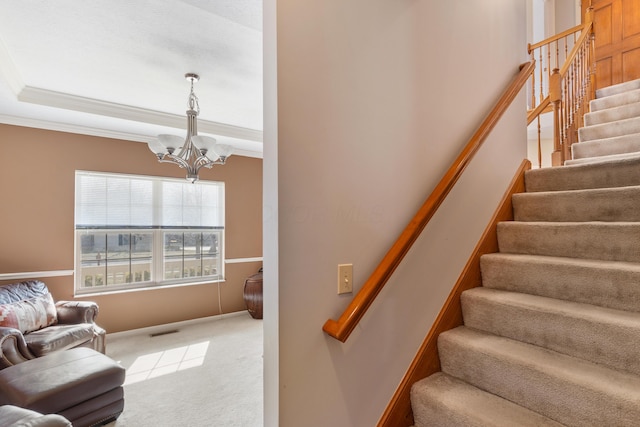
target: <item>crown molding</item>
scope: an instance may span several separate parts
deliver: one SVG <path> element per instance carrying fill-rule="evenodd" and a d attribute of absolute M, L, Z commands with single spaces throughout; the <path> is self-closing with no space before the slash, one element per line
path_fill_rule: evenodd
<path fill-rule="evenodd" d="M 146 143 L 151 139 L 147 136 L 133 133 L 113 131 L 99 128 L 61 123 L 13 116 L 5 115 L 0 114 L 0 123 L 11 125 L 63 132 L 122 140 Z M 263 158 L 263 153 L 260 151 L 242 149 L 235 147 L 232 155 L 257 158 Z"/>
<path fill-rule="evenodd" d="M 17 96 L 19 101 L 93 114 L 151 124 L 183 129 L 185 125 L 185 116 L 172 114 L 84 97 L 28 86 L 24 86 Z M 198 128 L 199 132 L 258 142 L 262 142 L 263 136 L 262 131 L 235 126 L 206 120 L 198 119 Z"/>
<path fill-rule="evenodd" d="M 77 125 L 27 118 L 0 114 L 0 123 L 19 126 L 63 132 L 116 139 L 126 140 L 138 142 L 147 142 L 151 139 L 148 136 L 125 132 L 114 131 L 86 126 Z"/>

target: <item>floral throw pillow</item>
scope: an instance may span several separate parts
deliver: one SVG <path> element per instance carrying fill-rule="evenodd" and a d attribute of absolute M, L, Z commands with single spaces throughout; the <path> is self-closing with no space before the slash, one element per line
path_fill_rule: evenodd
<path fill-rule="evenodd" d="M 23 333 L 31 332 L 56 323 L 57 318 L 55 305 L 51 293 L 26 300 L 19 301 L 14 303 L 0 305 L 0 326 L 14 328 L 19 330 Z"/>

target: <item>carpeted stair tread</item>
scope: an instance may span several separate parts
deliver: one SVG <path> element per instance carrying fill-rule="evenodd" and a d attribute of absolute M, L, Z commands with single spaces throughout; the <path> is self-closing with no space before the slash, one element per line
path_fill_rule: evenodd
<path fill-rule="evenodd" d="M 592 163 L 558 167 L 553 167 L 529 170 L 525 174 L 526 192 L 572 190 L 594 188 L 604 188 L 630 186 L 640 186 L 640 158 L 634 157 L 613 161 Z"/>
<path fill-rule="evenodd" d="M 630 158 L 636 158 L 640 157 L 640 152 L 634 152 L 630 153 L 612 154 L 610 155 L 600 156 L 578 159 L 571 159 L 565 161 L 565 165 L 571 165 L 591 163 L 606 162 L 625 159 Z"/>
<path fill-rule="evenodd" d="M 632 222 L 618 222 L 614 223 L 598 222 L 528 222 L 513 221 L 509 222 L 500 222 L 497 227 L 499 252 L 591 259 L 598 259 L 612 261 L 640 262 L 640 223 Z"/>
<path fill-rule="evenodd" d="M 640 133 L 636 133 L 615 137 L 595 140 L 576 143 L 571 146 L 573 160 L 584 158 L 636 152 L 640 152 Z"/>
<path fill-rule="evenodd" d="M 481 390 L 458 379 L 442 373 L 437 373 L 414 384 L 411 391 L 411 397 L 415 427 L 427 427 L 431 426 L 446 427 L 512 427 L 516 426 L 525 427 L 563 427 L 559 423 L 495 395 Z"/>
<path fill-rule="evenodd" d="M 640 342 L 637 338 L 640 334 L 640 313 L 606 308 L 585 304 L 514 292 L 478 287 L 464 292 L 461 297 L 464 325 L 471 328 L 535 345 L 616 369 L 640 375 Z"/>
<path fill-rule="evenodd" d="M 640 79 L 597 90 L 578 137 L 564 166 L 529 170 L 525 174 L 525 193 L 512 195 L 514 220 L 497 223 L 498 252 L 480 257 L 481 286 L 463 292 L 460 298 L 464 325 L 440 334 L 438 344 L 441 372 L 415 384 L 410 395 L 417 426 L 519 426 L 530 425 L 609 426 L 640 426 Z M 520 420 L 515 414 L 522 411 L 533 411 Z"/>
<path fill-rule="evenodd" d="M 595 99 L 590 101 L 590 111 L 593 112 L 605 109 L 612 108 L 631 103 L 640 102 L 640 89 L 632 89 L 634 90 L 625 91 L 621 93 L 616 94 Z"/>
<path fill-rule="evenodd" d="M 493 253 L 481 256 L 481 265 L 482 283 L 485 288 L 491 288 L 595 305 L 613 309 L 640 312 L 640 264 L 624 262 L 532 255 Z"/>
<path fill-rule="evenodd" d="M 568 426 L 584 427 L 618 426 L 616 427 L 637 426 L 640 419 L 640 377 L 535 346 L 462 326 L 441 334 L 437 340 L 443 372 Z"/>
<path fill-rule="evenodd" d="M 611 122 L 640 116 L 640 102 L 635 102 L 629 104 L 588 113 L 584 115 L 584 125 L 589 126 Z"/>
<path fill-rule="evenodd" d="M 561 222 L 570 221 L 574 222 L 585 221 L 640 221 L 640 186 L 631 186 L 602 189 L 592 189 L 561 191 L 526 193 L 515 194 L 512 198 L 515 221 L 550 221 Z"/>
<path fill-rule="evenodd" d="M 596 98 L 601 98 L 622 93 L 636 89 L 640 89 L 640 79 L 636 79 L 602 88 L 596 90 Z"/>
<path fill-rule="evenodd" d="M 627 134 L 640 133 L 640 117 L 631 117 L 633 118 L 628 118 L 600 124 L 584 127 L 578 129 L 578 138 L 579 142 L 583 142 L 592 140 L 608 138 L 625 135 Z"/>

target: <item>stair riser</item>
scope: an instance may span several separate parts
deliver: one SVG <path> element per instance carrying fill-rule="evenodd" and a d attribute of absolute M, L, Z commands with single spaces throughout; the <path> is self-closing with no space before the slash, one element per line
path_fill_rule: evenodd
<path fill-rule="evenodd" d="M 584 158 L 602 156 L 628 153 L 639 152 L 640 150 L 640 134 L 631 134 L 617 137 L 572 144 L 572 153 L 573 159 L 580 159 Z"/>
<path fill-rule="evenodd" d="M 635 90 L 627 91 L 623 93 L 618 94 L 595 99 L 590 102 L 590 111 L 593 112 L 616 107 L 637 102 L 640 102 L 640 88 Z"/>
<path fill-rule="evenodd" d="M 528 171 L 525 175 L 526 192 L 574 190 L 580 189 L 636 186 L 640 185 L 640 159 L 629 159 L 617 162 L 615 166 L 607 164 L 594 164 L 540 169 Z"/>
<path fill-rule="evenodd" d="M 580 142 L 609 138 L 630 134 L 640 133 L 640 117 L 638 118 L 632 118 L 603 124 L 580 128 L 578 131 L 578 137 Z"/>
<path fill-rule="evenodd" d="M 514 216 L 516 221 L 555 221 L 559 222 L 570 221 L 640 221 L 640 187 L 630 187 L 625 188 L 602 190 L 592 190 L 565 192 L 531 193 L 515 194 L 513 198 Z"/>
<path fill-rule="evenodd" d="M 631 223 L 619 224 L 589 223 L 575 224 L 576 223 L 559 224 L 504 222 L 498 224 L 498 239 L 500 252 L 565 257 L 570 257 L 611 261 L 619 261 L 640 262 L 640 224 Z"/>
<path fill-rule="evenodd" d="M 594 112 L 585 114 L 584 121 L 585 126 L 597 125 L 640 116 L 640 103 L 635 103 L 622 106 Z"/>
<path fill-rule="evenodd" d="M 612 310 L 603 309 L 590 313 L 587 306 L 564 301 L 557 302 L 547 298 L 523 296 L 489 289 L 477 289 L 463 293 L 461 300 L 465 326 L 504 337 L 514 339 L 613 368 L 640 375 L 640 343 L 637 339 L 640 335 L 640 316 L 636 314 L 630 315 Z"/>
<path fill-rule="evenodd" d="M 458 337 L 454 337 L 448 332 L 440 335 L 438 344 L 443 372 L 553 419 L 568 426 L 582 427 L 623 426 L 635 426 L 640 418 L 640 394 L 636 391 L 632 396 L 628 393 L 635 385 L 601 384 L 591 378 L 585 379 L 571 372 L 559 373 L 559 369 L 549 369 L 544 360 L 538 363 L 524 359 L 498 343 L 492 348 L 480 346 Z M 563 365 L 568 367 L 570 362 L 566 361 Z M 498 347 L 504 347 L 502 353 Z M 532 354 L 532 358 L 536 359 L 536 354 Z"/>
<path fill-rule="evenodd" d="M 636 157 L 640 158 L 640 153 L 630 153 L 626 154 L 619 154 L 606 156 L 596 157 L 584 159 L 573 159 L 565 161 L 565 166 L 581 164 L 595 163 L 604 162 L 616 161 L 625 159 L 630 158 L 634 158 Z"/>
<path fill-rule="evenodd" d="M 640 312 L 640 266 L 633 265 L 623 266 L 611 263 L 583 263 L 569 259 L 544 259 L 540 257 L 504 257 L 500 254 L 492 254 L 481 257 L 482 283 L 484 287 L 524 293 L 563 300 L 596 305 L 613 309 Z"/>

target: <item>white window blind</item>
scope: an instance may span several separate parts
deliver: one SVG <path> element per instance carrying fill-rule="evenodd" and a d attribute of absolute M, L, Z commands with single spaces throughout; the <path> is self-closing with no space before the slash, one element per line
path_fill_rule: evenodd
<path fill-rule="evenodd" d="M 194 184 L 182 180 L 130 175 L 124 175 L 76 171 L 76 182 L 75 223 L 77 229 L 88 228 L 183 228 L 187 227 L 202 228 L 224 228 L 224 183 L 200 181 Z"/>
<path fill-rule="evenodd" d="M 217 185 L 201 185 L 182 182 L 162 182 L 162 199 L 161 226 L 166 227 L 224 227 L 224 218 L 220 215 L 224 210 L 220 208 L 223 201 L 221 188 Z"/>

